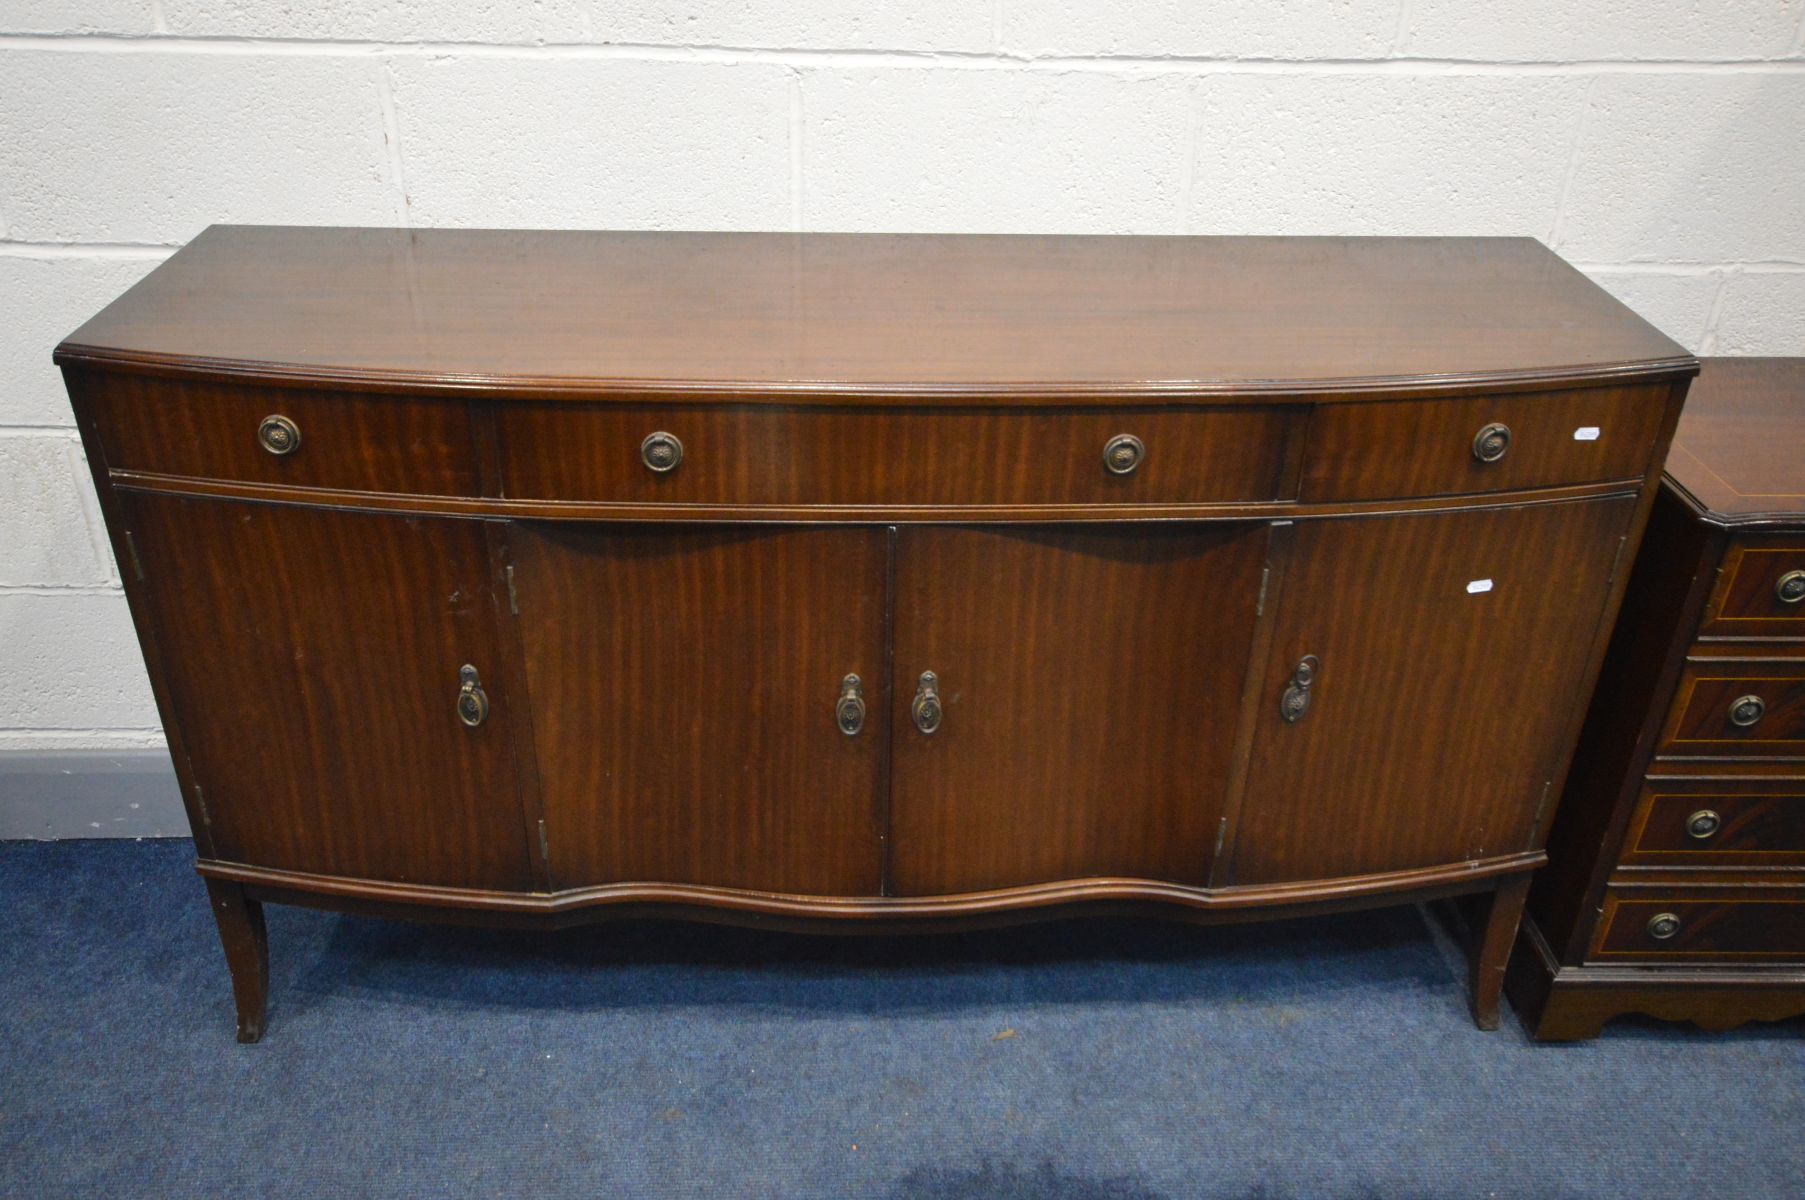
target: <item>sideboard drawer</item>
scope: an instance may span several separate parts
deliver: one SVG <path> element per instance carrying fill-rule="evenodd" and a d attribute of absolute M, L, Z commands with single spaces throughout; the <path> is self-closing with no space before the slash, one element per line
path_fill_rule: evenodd
<path fill-rule="evenodd" d="M 99 380 L 94 399 L 109 468 L 240 482 L 406 494 L 473 496 L 479 491 L 475 449 L 464 402 L 263 388 L 113 376 Z"/>
<path fill-rule="evenodd" d="M 1685 667 L 1659 752 L 1665 756 L 1797 757 L 1805 754 L 1805 662 L 1718 662 L 1693 660 Z"/>
<path fill-rule="evenodd" d="M 1805 638 L 1805 539 L 1796 535 L 1776 537 L 1743 535 L 1735 538 L 1726 552 L 1715 596 L 1700 627 L 1700 636 L 1720 638 Z"/>
<path fill-rule="evenodd" d="M 774 505 L 1129 505 L 1272 500 L 1278 496 L 1289 424 L 1299 409 L 1269 408 L 1062 410 L 790 408 L 760 405 L 716 406 L 548 404 L 502 406 L 497 413 L 504 495 L 514 498 L 655 504 Z"/>
<path fill-rule="evenodd" d="M 1312 416 L 1299 499 L 1308 502 L 1464 494 L 1639 478 L 1664 419 L 1665 388 L 1589 388 L 1469 399 L 1324 404 Z"/>
<path fill-rule="evenodd" d="M 1596 960 L 1697 961 L 1752 962 L 1780 958 L 1796 958 L 1805 951 L 1805 892 L 1768 892 L 1759 900 L 1722 899 L 1709 892 L 1679 889 L 1666 896 L 1608 888 L 1601 932 L 1591 957 Z"/>
<path fill-rule="evenodd" d="M 1651 780 L 1645 785 L 1620 862 L 1630 866 L 1805 866 L 1805 780 L 1751 778 L 1731 780 Z"/>

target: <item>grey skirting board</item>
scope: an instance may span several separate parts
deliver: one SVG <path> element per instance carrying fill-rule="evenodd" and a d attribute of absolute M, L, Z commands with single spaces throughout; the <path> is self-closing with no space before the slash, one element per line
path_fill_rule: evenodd
<path fill-rule="evenodd" d="M 147 749 L 140 751 L 0 751 L 0 840 L 30 839 L 41 840 L 88 838 L 188 837 L 190 830 L 167 750 Z"/>

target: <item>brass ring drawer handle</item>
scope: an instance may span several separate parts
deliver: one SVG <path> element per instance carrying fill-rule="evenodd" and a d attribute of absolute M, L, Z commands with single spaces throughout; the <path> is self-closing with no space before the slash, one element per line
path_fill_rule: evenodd
<path fill-rule="evenodd" d="M 490 705 L 476 668 L 472 665 L 466 664 L 460 668 L 460 688 L 456 701 L 457 715 L 464 725 L 474 728 L 483 724 L 489 715 Z"/>
<path fill-rule="evenodd" d="M 1761 720 L 1765 713 L 1765 702 L 1759 695 L 1749 694 L 1740 697 L 1733 701 L 1729 710 L 1729 718 L 1732 724 L 1745 728 L 1753 726 Z"/>
<path fill-rule="evenodd" d="M 911 705 L 911 718 L 918 731 L 925 735 L 933 735 L 941 725 L 943 717 L 943 708 L 938 694 L 936 673 L 925 670 L 920 676 L 918 688 Z"/>
<path fill-rule="evenodd" d="M 1679 933 L 1682 924 L 1678 915 L 1671 912 L 1661 912 L 1651 918 L 1647 925 L 1647 931 L 1651 937 L 1657 940 L 1669 940 Z"/>
<path fill-rule="evenodd" d="M 1792 570 L 1782 575 L 1776 583 L 1775 592 L 1778 601 L 1785 604 L 1795 604 L 1805 601 L 1805 570 Z"/>
<path fill-rule="evenodd" d="M 1483 426 L 1475 436 L 1472 445 L 1473 456 L 1481 463 L 1495 463 L 1504 457 L 1510 447 L 1512 436 L 1510 428 L 1505 424 L 1493 422 Z"/>
<path fill-rule="evenodd" d="M 260 446 L 273 455 L 284 456 L 292 454 L 299 449 L 301 438 L 298 428 L 292 420 L 282 414 L 271 414 L 263 419 L 258 428 L 257 434 Z"/>
<path fill-rule="evenodd" d="M 1312 690 L 1320 664 L 1315 655 L 1305 655 L 1298 663 L 1281 696 L 1280 705 L 1280 717 L 1287 723 L 1295 723 L 1308 713 L 1311 702 Z"/>
<path fill-rule="evenodd" d="M 1139 438 L 1129 434 L 1118 434 L 1107 441 L 1103 454 L 1104 465 L 1109 472 L 1116 475 L 1128 475 L 1136 471 L 1143 461 L 1146 453 L 1144 444 Z"/>
<path fill-rule="evenodd" d="M 836 722 L 841 732 L 849 736 L 855 736 L 861 732 L 866 716 L 866 705 L 862 696 L 862 685 L 859 675 L 850 673 L 842 679 L 841 690 L 836 705 Z"/>
<path fill-rule="evenodd" d="M 654 473 L 665 474 L 674 470 L 682 463 L 684 453 L 682 444 L 676 436 L 667 432 L 659 431 L 648 434 L 641 444 L 640 453 L 644 465 Z"/>
<path fill-rule="evenodd" d="M 1685 824 L 1686 832 L 1691 838 L 1702 841 L 1710 839 L 1718 832 L 1722 824 L 1720 814 L 1711 809 L 1703 809 L 1694 812 L 1688 816 Z"/>

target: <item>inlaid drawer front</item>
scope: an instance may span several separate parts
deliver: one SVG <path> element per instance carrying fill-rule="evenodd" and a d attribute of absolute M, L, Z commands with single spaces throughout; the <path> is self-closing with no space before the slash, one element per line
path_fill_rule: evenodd
<path fill-rule="evenodd" d="M 1685 666 L 1659 753 L 1677 756 L 1805 757 L 1805 662 L 1725 663 L 1694 660 Z"/>
<path fill-rule="evenodd" d="M 467 405 L 463 402 L 140 379 L 108 376 L 97 388 L 96 405 L 108 465 L 112 468 L 218 480 L 390 493 L 472 496 L 478 494 L 478 474 Z"/>
<path fill-rule="evenodd" d="M 497 413 L 504 491 L 508 497 L 649 504 L 774 505 L 1133 505 L 1271 500 L 1278 495 L 1288 426 L 1302 410 L 1282 408 L 1051 410 L 789 408 L 763 405 L 698 406 L 540 404 L 502 406 Z"/>
<path fill-rule="evenodd" d="M 1716 894 L 1681 891 L 1651 896 L 1642 890 L 1632 892 L 1608 889 L 1600 929 L 1591 957 L 1595 960 L 1704 961 L 1771 961 L 1805 957 L 1805 892 L 1788 893 L 1765 892 L 1762 899 L 1722 899 Z"/>
<path fill-rule="evenodd" d="M 1805 536 L 1794 535 L 1779 537 L 1742 536 L 1735 539 L 1726 553 L 1715 592 L 1699 632 L 1702 637 L 1788 638 L 1805 636 Z"/>
<path fill-rule="evenodd" d="M 1735 865 L 1805 866 L 1805 780 L 1751 779 L 1733 781 L 1650 781 L 1639 801 L 1621 862 L 1632 866 Z"/>
<path fill-rule="evenodd" d="M 1299 496 L 1304 501 L 1358 500 L 1474 493 L 1632 479 L 1643 474 L 1663 417 L 1666 389 L 1645 387 L 1584 389 L 1468 399 L 1324 404 L 1312 416 Z"/>

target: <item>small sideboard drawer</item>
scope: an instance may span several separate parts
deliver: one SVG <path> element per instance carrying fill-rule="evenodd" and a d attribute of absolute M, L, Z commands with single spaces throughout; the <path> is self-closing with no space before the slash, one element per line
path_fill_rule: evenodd
<path fill-rule="evenodd" d="M 1725 554 L 1716 590 L 1699 634 L 1708 638 L 1805 638 L 1805 538 L 1796 534 L 1789 536 L 1742 535 L 1735 538 Z"/>
<path fill-rule="evenodd" d="M 1600 961 L 1757 961 L 1805 956 L 1805 892 L 1768 891 L 1759 899 L 1722 899 L 1716 893 L 1679 889 L 1667 894 L 1612 888 L 1607 889 L 1601 929 L 1590 958 Z"/>
<path fill-rule="evenodd" d="M 1805 757 L 1805 661 L 1727 662 L 1721 664 L 1708 660 L 1693 660 L 1685 666 L 1658 753 L 1665 756 Z"/>
<path fill-rule="evenodd" d="M 1643 472 L 1663 419 L 1667 389 L 1645 387 L 1584 389 L 1455 400 L 1391 401 L 1319 405 L 1311 420 L 1299 498 L 1306 502 L 1452 495 L 1635 479 Z"/>
<path fill-rule="evenodd" d="M 1625 866 L 1805 866 L 1805 780 L 1751 778 L 1732 780 L 1648 780 L 1634 815 L 1621 862 Z"/>
<path fill-rule="evenodd" d="M 889 409 L 548 403 L 503 406 L 496 410 L 504 494 L 511 498 L 628 503 L 767 506 L 952 505 L 1139 505 L 1273 500 L 1279 494 L 1288 430 L 1302 410 L 1277 406 L 1199 409 Z"/>
<path fill-rule="evenodd" d="M 93 388 L 93 399 L 108 467 L 197 478 L 301 487 L 426 495 L 475 496 L 480 491 L 476 456 L 466 403 L 453 401 L 248 387 L 108 376 Z"/>

